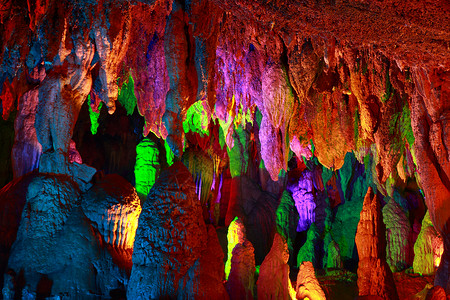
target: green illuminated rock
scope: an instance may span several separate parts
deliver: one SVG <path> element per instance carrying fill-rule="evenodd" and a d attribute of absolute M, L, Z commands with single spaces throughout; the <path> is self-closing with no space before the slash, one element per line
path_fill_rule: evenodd
<path fill-rule="evenodd" d="M 230 164 L 230 172 L 232 177 L 239 176 L 247 172 L 249 156 L 248 146 L 249 138 L 249 134 L 242 125 L 234 129 L 233 135 L 234 143 L 233 149 L 227 148 Z"/>
<path fill-rule="evenodd" d="M 151 188 L 155 182 L 158 177 L 160 172 L 159 155 L 159 151 L 156 144 L 148 138 L 144 138 L 136 147 L 136 161 L 135 168 L 136 190 L 141 199 L 145 199 Z"/>
<path fill-rule="evenodd" d="M 134 91 L 134 81 L 130 73 L 128 80 L 128 81 L 123 83 L 118 95 L 117 99 L 126 110 L 127 111 L 127 115 L 132 115 L 136 106 L 137 99 L 136 98 Z"/>
<path fill-rule="evenodd" d="M 88 96 L 87 101 L 89 105 L 88 104 L 89 113 L 91 124 L 91 132 L 94 136 L 96 134 L 99 126 L 98 120 L 102 106 L 103 102 L 100 102 L 98 108 L 98 112 L 96 112 L 94 111 L 89 103 L 90 103 L 90 96 Z"/>
<path fill-rule="evenodd" d="M 202 137 L 204 134 L 209 135 L 209 129 L 208 131 L 209 124 L 210 114 L 206 108 L 207 104 L 205 101 L 197 101 L 189 107 L 186 114 L 186 118 L 183 123 L 183 129 L 185 133 L 191 131 L 200 134 Z"/>
<path fill-rule="evenodd" d="M 318 242 L 319 236 L 318 230 L 315 224 L 313 223 L 312 223 L 309 228 L 307 234 L 307 239 L 304 245 L 301 247 L 297 256 L 297 264 L 298 268 L 303 262 L 311 262 L 315 267 L 316 269 L 318 266 L 318 262 L 316 258 L 315 247 L 316 243 Z"/>
<path fill-rule="evenodd" d="M 285 238 L 288 246 L 289 252 L 289 257 L 293 259 L 295 257 L 293 252 L 294 248 L 294 244 L 296 235 L 296 227 L 298 223 L 299 217 L 298 212 L 295 206 L 295 202 L 289 192 L 284 191 L 282 195 L 280 203 L 276 211 L 276 218 L 277 230 L 279 234 Z"/>

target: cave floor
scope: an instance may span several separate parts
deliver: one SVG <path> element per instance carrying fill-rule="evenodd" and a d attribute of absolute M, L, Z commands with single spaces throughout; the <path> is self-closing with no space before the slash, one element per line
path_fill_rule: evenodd
<path fill-rule="evenodd" d="M 352 300 L 358 296 L 357 279 L 357 275 L 350 272 L 335 271 L 333 272 L 329 272 L 325 275 L 317 275 L 320 284 L 326 295 L 327 299 Z M 427 284 L 433 284 L 434 276 L 421 276 L 418 274 L 412 274 L 404 271 L 400 272 L 394 273 L 394 277 L 398 293 L 400 300 L 421 299 L 420 298 L 413 297 L 418 293 L 424 290 Z"/>

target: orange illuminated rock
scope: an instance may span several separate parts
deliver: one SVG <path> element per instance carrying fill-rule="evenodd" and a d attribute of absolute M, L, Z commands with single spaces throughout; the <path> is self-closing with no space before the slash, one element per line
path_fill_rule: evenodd
<path fill-rule="evenodd" d="M 296 295 L 297 299 L 304 299 L 306 298 L 311 299 L 324 300 L 326 299 L 325 294 L 322 289 L 315 275 L 315 271 L 312 262 L 303 262 L 300 266 L 299 272 L 297 278 L 296 290 L 297 294 Z"/>
<path fill-rule="evenodd" d="M 384 299 L 399 299 L 391 270 L 386 262 L 386 246 L 385 229 L 382 218 L 380 198 L 374 194 L 370 186 L 365 197 L 358 225 L 355 240 L 358 252 L 359 259 L 358 268 L 358 287 L 360 296 L 378 296 Z"/>
<path fill-rule="evenodd" d="M 271 250 L 264 260 L 260 267 L 259 275 L 257 283 L 257 294 L 259 299 L 291 299 L 291 294 L 292 288 L 289 276 L 289 267 L 287 263 L 289 259 L 289 253 L 286 241 L 276 232 Z"/>

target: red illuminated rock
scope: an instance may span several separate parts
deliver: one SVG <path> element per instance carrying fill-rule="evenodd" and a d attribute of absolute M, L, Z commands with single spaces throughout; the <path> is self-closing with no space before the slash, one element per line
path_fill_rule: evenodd
<path fill-rule="evenodd" d="M 185 26 L 183 6 L 179 1 L 174 1 L 172 5 L 172 10 L 170 15 L 167 20 L 164 41 L 164 51 L 170 84 L 170 88 L 167 94 L 165 104 L 165 111 L 163 117 L 163 123 L 167 131 L 163 136 L 168 138 L 166 140 L 174 154 L 181 157 L 183 150 L 183 145 L 184 133 L 182 123 L 184 120 L 186 112 L 189 107 L 194 101 L 194 94 L 191 83 L 188 78 L 193 79 L 188 76 L 190 70 L 187 64 L 189 62 L 188 47 L 189 42 L 184 30 Z"/>
<path fill-rule="evenodd" d="M 429 290 L 426 296 L 425 300 L 443 300 L 448 299 L 446 296 L 446 294 L 444 288 L 440 286 L 435 286 Z"/>
<path fill-rule="evenodd" d="M 38 168 L 39 164 L 39 159 L 42 152 L 42 146 L 38 141 L 35 127 L 36 111 L 39 101 L 39 92 L 38 88 L 34 88 L 23 95 L 19 101 L 18 115 L 15 121 L 15 142 L 12 151 L 12 157 L 14 178 L 17 178 L 29 172 Z M 37 66 L 30 75 L 35 80 L 39 82 L 43 81 L 45 77 L 45 70 L 44 66 Z"/>
<path fill-rule="evenodd" d="M 255 270 L 255 266 L 254 249 L 251 243 L 245 239 L 243 243 L 238 243 L 233 249 L 232 253 L 230 273 L 227 281 L 225 285 L 231 299 L 253 299 L 254 295 L 253 293 L 255 282 L 254 276 Z"/>
<path fill-rule="evenodd" d="M 300 266 L 299 272 L 297 276 L 297 280 L 296 289 L 297 294 L 296 295 L 297 299 L 304 299 L 306 298 L 311 299 L 326 300 L 325 294 L 322 289 L 315 275 L 315 271 L 312 262 L 303 262 Z"/>
<path fill-rule="evenodd" d="M 382 218 L 380 198 L 374 194 L 370 186 L 365 197 L 358 225 L 355 240 L 358 252 L 359 259 L 358 270 L 358 287 L 360 296 L 378 296 L 387 299 L 399 299 L 391 270 L 386 262 L 386 246 L 385 229 Z"/>

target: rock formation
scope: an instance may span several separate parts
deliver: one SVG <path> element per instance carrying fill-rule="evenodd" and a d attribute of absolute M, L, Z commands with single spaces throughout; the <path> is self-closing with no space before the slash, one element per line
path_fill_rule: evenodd
<path fill-rule="evenodd" d="M 360 263 L 360 292 L 395 298 L 385 260 L 392 270 L 402 270 L 413 262 L 411 247 L 415 242 L 414 270 L 430 275 L 438 264 L 434 283 L 450 294 L 450 161 L 449 157 L 450 81 L 450 7 L 446 1 L 387 1 L 197 0 L 152 0 L 40 1 L 6 0 L 0 2 L 0 140 L 0 185 L 5 185 L 0 202 L 1 267 L 11 262 L 5 282 L 5 297 L 25 297 L 90 296 L 120 298 L 127 288 L 129 267 L 117 263 L 122 253 L 130 254 L 139 204 L 131 186 L 135 187 L 142 202 L 158 203 L 159 207 L 145 204 L 143 225 L 138 225 L 139 241 L 128 293 L 132 297 L 209 297 L 213 287 L 205 287 L 207 280 L 226 297 L 221 280 L 221 255 L 207 249 L 219 249 L 209 222 L 220 232 L 238 216 L 249 239 L 235 246 L 237 268 L 227 288 L 234 295 L 233 285 L 246 297 L 253 297 L 254 264 L 262 264 L 271 249 L 276 231 L 286 238 L 293 263 L 309 229 L 316 227 L 317 246 L 310 237 L 299 255 L 320 264 L 352 270 Z M 368 188 L 387 200 L 382 217 L 379 212 L 384 200 L 377 204 L 366 197 L 367 207 L 363 209 L 363 198 Z M 365 268 L 371 265 L 380 266 L 369 281 Z M 54 269 L 56 263 L 68 263 L 66 274 Z M 416 243 L 425 208 L 429 216 Z M 163 192 L 177 201 L 170 203 L 155 191 Z M 354 245 L 358 222 L 361 229 L 357 238 L 359 258 Z M 170 173 L 156 178 L 173 164 L 177 166 Z M 292 212 L 291 192 L 298 214 Z M 157 268 L 148 260 L 153 259 L 162 264 Z M 46 213 L 50 211 L 57 214 L 53 221 Z M 39 187 L 48 194 L 33 194 Z M 442 244 L 436 243 L 436 235 L 442 236 Z M 143 275 L 145 289 L 138 288 Z M 54 254 L 55 262 L 43 259 Z M 153 193 L 150 189 L 154 182 L 159 182 Z M 24 227 L 30 228 L 30 235 L 24 235 Z M 164 211 L 165 207 L 176 207 L 175 211 Z M 57 246 L 68 254 L 56 253 Z M 188 182 L 188 191 L 179 183 Z M 85 267 L 86 277 L 78 275 Z M 73 281 L 67 278 L 73 270 Z"/>
<path fill-rule="evenodd" d="M 257 283 L 257 294 L 259 299 L 283 299 L 290 300 L 294 290 L 291 284 L 289 276 L 289 267 L 287 263 L 289 259 L 289 253 L 285 239 L 277 233 L 275 235 L 273 245 L 271 250 L 263 262 L 260 267 L 258 280 Z"/>
<path fill-rule="evenodd" d="M 421 230 L 414 246 L 414 257 L 413 266 L 414 272 L 419 273 L 425 275 L 434 274 L 436 269 L 440 264 L 444 246 L 442 239 L 436 231 L 430 219 L 428 210 L 422 221 L 422 225 Z"/>
<path fill-rule="evenodd" d="M 245 228 L 240 220 L 237 217 L 230 225 L 228 229 L 227 239 L 228 241 L 228 256 L 225 266 L 226 280 L 227 278 L 226 287 L 231 299 L 253 299 L 255 265 L 254 250 L 253 245 L 247 240 L 246 235 Z"/>
<path fill-rule="evenodd" d="M 387 257 L 386 258 L 387 262 L 390 267 L 392 272 L 401 271 L 409 265 L 411 264 L 410 253 L 409 237 L 411 229 L 409 222 L 402 208 L 392 199 L 382 208 L 383 219 L 386 229 L 386 246 L 387 244 L 386 253 Z"/>
<path fill-rule="evenodd" d="M 380 199 L 373 192 L 371 188 L 369 188 L 366 195 L 361 213 L 356 235 L 355 240 L 358 251 L 359 258 L 358 271 L 358 287 L 360 296 L 378 296 L 387 299 L 399 299 L 391 270 L 386 262 L 386 246 L 385 229 L 382 218 Z"/>
<path fill-rule="evenodd" d="M 198 297 L 207 299 L 212 296 L 204 293 L 224 289 L 219 277 L 211 275 L 216 281 L 198 280 L 208 275 L 201 273 L 209 270 L 208 266 L 203 265 L 200 263 L 221 266 L 222 256 L 213 254 L 205 247 L 209 245 L 216 249 L 213 232 L 208 233 L 206 226 L 203 220 L 200 206 L 195 191 L 195 185 L 191 175 L 188 170 L 181 162 L 177 162 L 162 173 L 151 190 L 143 207 L 134 244 L 133 259 L 133 266 L 127 292 L 127 298 L 135 298 L 144 297 L 154 299 L 165 297 Z M 208 255 L 213 261 L 207 261 L 202 255 Z M 212 287 L 203 287 L 202 285 L 216 284 Z"/>
<path fill-rule="evenodd" d="M 322 300 L 326 299 L 325 294 L 320 286 L 318 281 L 315 275 L 315 271 L 312 262 L 305 262 L 300 265 L 298 276 L 297 274 L 296 295 L 297 299 L 306 299 L 304 298 Z"/>

